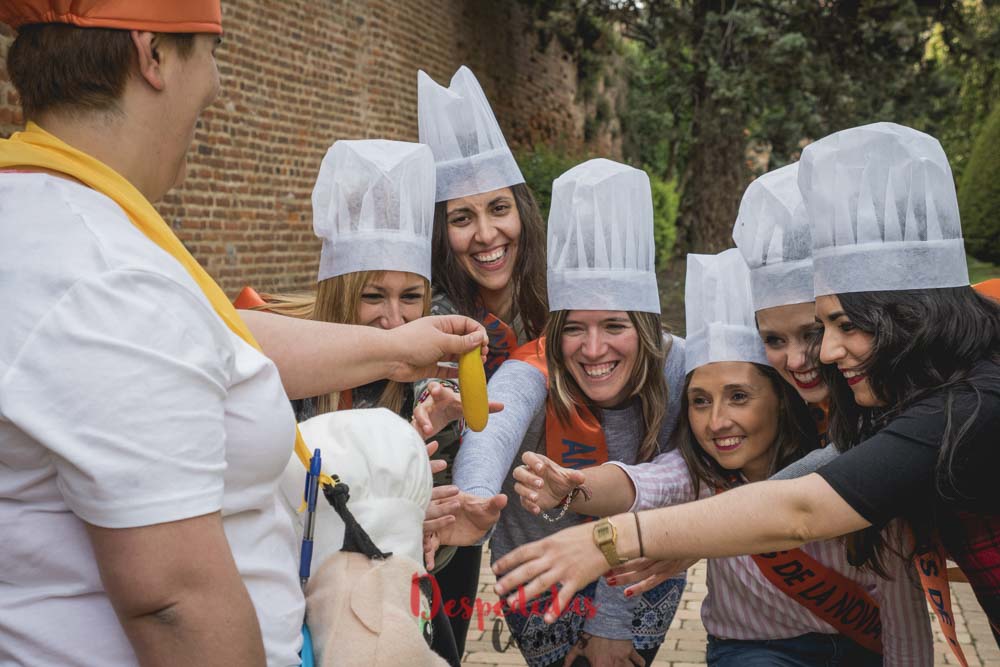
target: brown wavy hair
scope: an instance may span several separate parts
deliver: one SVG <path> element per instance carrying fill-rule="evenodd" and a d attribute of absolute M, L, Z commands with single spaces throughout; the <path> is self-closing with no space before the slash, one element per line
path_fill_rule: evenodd
<path fill-rule="evenodd" d="M 358 271 L 329 278 L 318 282 L 316 294 L 261 294 L 267 305 L 258 308 L 280 314 L 318 321 L 355 325 L 359 324 L 357 317 L 358 308 L 365 285 L 381 280 L 386 271 Z M 402 411 L 408 384 L 389 380 L 377 403 L 378 407 L 384 407 L 398 414 Z M 335 411 L 339 405 L 340 391 L 316 397 L 316 415 Z M 429 315 L 431 300 L 430 283 L 424 279 L 424 293 L 422 316 Z"/>
<path fill-rule="evenodd" d="M 510 186 L 521 224 L 521 233 L 518 245 L 518 253 L 512 275 L 513 288 L 511 322 L 520 315 L 526 337 L 533 340 L 541 334 L 548 316 L 548 308 L 546 286 L 545 224 L 533 194 L 525 183 Z M 475 318 L 481 306 L 478 286 L 459 264 L 448 241 L 447 226 L 447 201 L 436 203 L 432 241 L 433 287 L 451 300 L 460 314 Z"/>
<path fill-rule="evenodd" d="M 669 392 L 663 369 L 674 339 L 667 337 L 658 315 L 644 312 L 628 311 L 628 315 L 638 334 L 639 345 L 636 363 L 626 384 L 627 396 L 639 398 L 644 430 L 636 462 L 641 463 L 652 459 L 660 451 L 658 439 L 669 401 Z M 566 362 L 559 344 L 569 311 L 561 310 L 551 313 L 544 329 L 546 361 L 549 371 L 549 396 L 557 416 L 564 424 L 568 424 L 575 408 L 582 405 L 600 418 L 600 408 L 592 403 L 566 368 Z"/>
<path fill-rule="evenodd" d="M 747 361 L 767 380 L 778 399 L 778 422 L 777 437 L 772 446 L 771 460 L 768 469 L 768 477 L 810 452 L 820 446 L 815 422 L 807 406 L 793 386 L 783 380 L 777 370 L 770 366 Z M 678 425 L 674 432 L 673 441 L 687 464 L 696 499 L 703 483 L 710 488 L 730 488 L 729 476 L 731 472 L 719 465 L 700 445 L 691 427 L 688 415 L 689 403 L 687 394 L 694 371 L 686 375 Z"/>

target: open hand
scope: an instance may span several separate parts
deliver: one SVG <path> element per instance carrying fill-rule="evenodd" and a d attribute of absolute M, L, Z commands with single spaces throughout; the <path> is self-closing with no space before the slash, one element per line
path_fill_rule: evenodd
<path fill-rule="evenodd" d="M 624 591 L 627 598 L 649 591 L 667 580 L 683 572 L 696 563 L 697 559 L 671 561 L 661 561 L 644 558 L 637 558 L 611 570 L 607 580 L 608 584 L 614 586 L 627 586 Z"/>
<path fill-rule="evenodd" d="M 413 411 L 412 423 L 417 432 L 425 439 L 438 433 L 448 424 L 461 418 L 463 415 L 460 395 L 452 389 L 438 382 L 431 381 L 428 385 L 428 396 L 423 402 L 416 405 Z M 503 410 L 503 403 L 490 401 L 488 405 L 490 414 Z"/>
<path fill-rule="evenodd" d="M 608 562 L 593 541 L 593 524 L 581 524 L 560 531 L 543 539 L 519 547 L 494 563 L 492 572 L 502 576 L 493 588 L 499 596 L 507 596 L 508 605 L 516 607 L 519 597 L 530 600 L 550 590 L 552 586 L 561 585 L 556 602 L 551 609 L 567 609 L 574 594 L 608 570 Z M 547 624 L 556 621 L 556 613 L 550 609 L 543 618 Z M 519 596 L 517 588 L 524 586 L 523 594 Z"/>
<path fill-rule="evenodd" d="M 522 456 L 523 465 L 515 468 L 513 474 L 515 481 L 514 491 L 519 495 L 522 507 L 536 515 L 542 511 L 551 509 L 559 505 L 568 494 L 587 480 L 582 471 L 561 467 L 546 456 L 526 451 Z"/>

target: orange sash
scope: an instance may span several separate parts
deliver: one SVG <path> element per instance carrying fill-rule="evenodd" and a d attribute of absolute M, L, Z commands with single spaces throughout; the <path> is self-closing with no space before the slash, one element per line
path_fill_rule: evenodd
<path fill-rule="evenodd" d="M 576 406 L 568 424 L 563 423 L 555 412 L 552 401 L 547 398 L 546 407 L 546 456 L 565 468 L 581 469 L 602 464 L 608 461 L 608 451 L 603 427 L 590 410 L 583 406 Z M 543 337 L 530 342 L 513 351 L 509 358 L 529 363 L 541 372 L 548 382 L 549 374 L 545 356 L 545 339 Z"/>
<path fill-rule="evenodd" d="M 489 380 L 503 362 L 509 358 L 517 346 L 517 337 L 512 327 L 484 309 L 481 309 L 476 318 L 485 327 L 488 338 L 488 353 L 486 362 L 484 367 L 487 380 Z M 544 362 L 544 355 L 541 360 Z"/>
<path fill-rule="evenodd" d="M 820 447 L 826 447 L 829 443 L 829 400 L 825 399 L 819 403 L 807 403 L 808 408 L 816 426 L 820 442 Z"/>
<path fill-rule="evenodd" d="M 267 305 L 266 303 L 256 290 L 249 286 L 245 286 L 233 302 L 235 309 L 247 310 Z"/>
<path fill-rule="evenodd" d="M 753 561 L 765 578 L 785 595 L 806 609 L 817 618 L 835 628 L 839 634 L 847 637 L 859 645 L 878 654 L 882 654 L 881 636 L 882 628 L 879 605 L 862 586 L 812 557 L 802 549 L 796 548 L 785 551 L 752 555 Z M 743 484 L 740 475 L 732 474 L 729 481 L 735 485 Z M 717 487 L 716 493 L 722 493 L 725 489 Z"/>
<path fill-rule="evenodd" d="M 950 596 L 950 590 L 944 550 L 939 540 L 935 540 L 928 549 L 915 555 L 914 560 L 927 599 L 933 608 L 942 632 L 958 662 L 963 667 L 969 666 L 957 638 Z"/>
<path fill-rule="evenodd" d="M 786 551 L 753 555 L 752 558 L 763 575 L 784 594 L 857 644 L 875 653 L 882 654 L 881 636 L 882 628 L 879 605 L 859 584 L 820 562 L 801 549 L 794 549 Z"/>
<path fill-rule="evenodd" d="M 990 297 L 997 300 L 1000 300 L 1000 278 L 993 278 L 973 285 L 973 288 L 982 295 Z"/>

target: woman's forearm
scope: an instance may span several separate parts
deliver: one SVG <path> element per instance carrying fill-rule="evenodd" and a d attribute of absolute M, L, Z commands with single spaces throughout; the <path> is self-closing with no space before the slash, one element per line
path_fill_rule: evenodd
<path fill-rule="evenodd" d="M 421 317 L 391 330 L 304 320 L 256 311 L 240 311 L 241 315 L 267 356 L 276 363 L 288 398 L 304 398 L 352 388 L 383 378 L 407 383 L 442 373 L 448 377 L 448 371 L 439 367 L 440 361 L 457 361 L 460 355 L 477 348 L 485 357 L 487 336 L 484 327 L 474 320 L 460 316 Z"/>
<path fill-rule="evenodd" d="M 355 326 L 305 320 L 256 311 L 239 311 L 264 352 L 277 366 L 286 392 L 291 399 L 305 398 L 354 388 L 388 376 L 393 368 L 393 345 L 388 332 L 372 327 Z"/>
<path fill-rule="evenodd" d="M 578 493 L 569 508 L 576 513 L 599 517 L 608 516 L 629 511 L 635 501 L 635 492 L 631 479 L 621 468 L 615 465 L 602 465 L 589 468 L 582 471 L 586 477 L 585 485 L 590 493 L 590 500 L 587 500 L 584 493 Z"/>
<path fill-rule="evenodd" d="M 544 404 L 547 393 L 545 378 L 530 365 L 517 361 L 506 361 L 488 382 L 489 399 L 504 403 L 504 410 L 491 415 L 487 427 L 481 432 L 467 432 L 464 436 L 454 463 L 453 482 L 463 490 L 486 498 L 499 492 L 521 445 Z"/>
<path fill-rule="evenodd" d="M 710 557 L 721 557 L 770 552 L 793 548 L 809 542 L 837 537 L 870 526 L 869 522 L 858 514 L 816 473 L 795 480 L 762 482 L 746 485 L 700 501 L 640 513 L 643 556 L 663 560 Z M 619 554 L 627 558 L 639 557 L 640 551 L 634 519 L 625 514 L 612 519 L 619 531 Z"/>

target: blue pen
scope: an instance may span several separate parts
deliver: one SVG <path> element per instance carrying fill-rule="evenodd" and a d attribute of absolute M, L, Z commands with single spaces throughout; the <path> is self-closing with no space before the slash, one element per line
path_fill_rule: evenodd
<path fill-rule="evenodd" d="M 321 453 L 319 449 L 315 449 L 306 476 L 305 500 L 307 505 L 300 559 L 300 583 L 304 587 L 309 579 L 313 548 L 313 540 L 315 524 L 316 506 L 318 497 L 322 463 L 321 462 Z"/>

